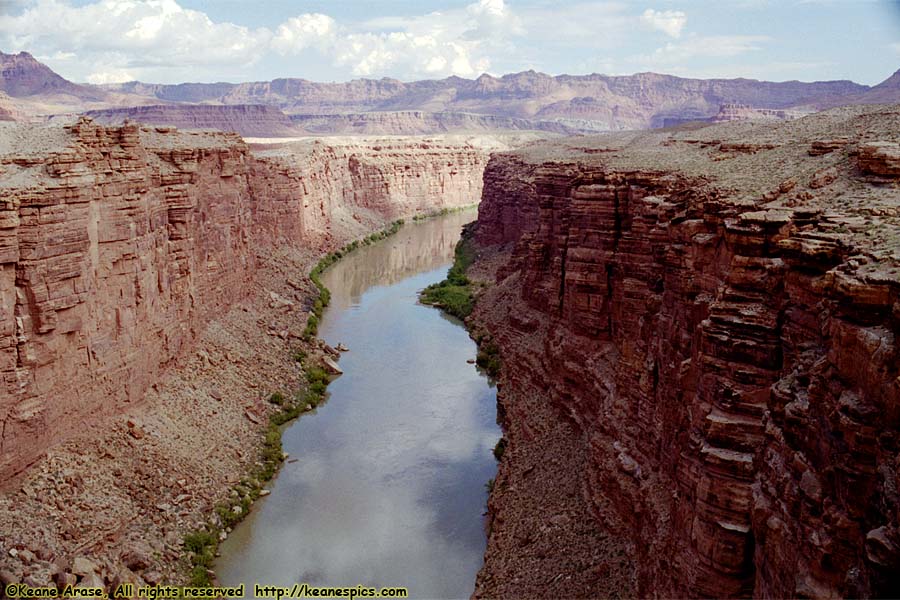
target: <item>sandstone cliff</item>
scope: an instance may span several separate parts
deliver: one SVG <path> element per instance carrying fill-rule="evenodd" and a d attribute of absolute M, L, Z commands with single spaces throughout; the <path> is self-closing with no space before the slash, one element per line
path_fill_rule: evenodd
<path fill-rule="evenodd" d="M 0 356 L 0 479 L 24 469 L 48 448 L 88 425 L 140 402 L 163 370 L 188 349 L 211 321 L 252 290 L 255 270 L 282 246 L 321 251 L 405 214 L 473 203 L 479 196 L 486 151 L 468 144 L 427 140 L 340 144 L 310 142 L 254 155 L 237 135 L 184 133 L 167 128 L 107 127 L 84 120 L 67 128 L 6 125 L 0 135 Z"/>
<path fill-rule="evenodd" d="M 487 168 L 476 236 L 482 248 L 482 268 L 496 272 L 496 284 L 479 299 L 475 317 L 499 345 L 504 365 L 500 402 L 510 443 L 491 498 L 493 528 L 476 595 L 489 597 L 512 590 L 549 590 L 566 596 L 596 594 L 611 573 L 635 579 L 639 596 L 888 597 L 900 595 L 900 497 L 897 488 L 900 465 L 900 384 L 895 337 L 900 329 L 900 214 L 897 209 L 898 107 L 837 110 L 773 126 L 732 123 L 676 133 L 626 134 L 554 142 L 494 157 Z M 555 548 L 572 563 L 553 580 L 525 565 L 544 537 L 553 535 L 554 491 L 541 499 L 542 512 L 523 513 L 517 504 L 540 484 L 535 475 L 550 457 L 526 455 L 549 426 L 532 420 L 533 407 L 548 402 L 559 421 L 572 424 L 585 465 L 574 469 L 556 456 L 555 471 L 570 470 L 600 529 L 627 543 L 590 549 Z"/>

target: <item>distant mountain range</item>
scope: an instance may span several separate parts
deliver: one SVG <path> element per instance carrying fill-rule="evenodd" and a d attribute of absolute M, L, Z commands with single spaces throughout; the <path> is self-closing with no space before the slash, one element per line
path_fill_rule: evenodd
<path fill-rule="evenodd" d="M 100 86 L 77 84 L 66 80 L 26 52 L 0 55 L 0 87 L 11 99 L 0 98 L 0 112 L 38 117 L 87 112 L 99 119 L 109 121 L 131 118 L 157 124 L 233 129 L 245 135 L 301 135 L 305 133 L 427 133 L 458 130 L 532 129 L 565 133 L 662 127 L 688 121 L 779 116 L 785 118 L 844 104 L 900 103 L 900 71 L 875 87 L 847 81 L 803 82 L 770 82 L 747 79 L 691 79 L 653 73 L 641 73 L 629 76 L 583 75 L 551 75 L 530 71 L 496 77 L 485 74 L 474 80 L 456 77 L 410 82 L 388 79 L 359 79 L 344 83 L 319 83 L 301 79 L 276 79 L 269 82 L 153 84 L 137 82 Z M 739 111 L 722 109 L 723 105 L 746 107 Z M 256 104 L 257 109 L 234 109 Z"/>

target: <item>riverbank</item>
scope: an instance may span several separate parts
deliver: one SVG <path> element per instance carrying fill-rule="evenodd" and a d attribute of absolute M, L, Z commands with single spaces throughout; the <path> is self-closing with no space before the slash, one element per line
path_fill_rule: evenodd
<path fill-rule="evenodd" d="M 503 306 L 502 297 L 508 291 L 495 285 L 497 271 L 510 261 L 511 247 L 481 247 L 475 240 L 473 224 L 457 246 L 454 264 L 445 280 L 423 290 L 421 300 L 463 320 L 478 346 L 477 365 L 497 381 L 497 413 L 504 435 L 494 452 L 498 462 L 497 476 L 488 483 L 488 543 L 482 567 L 477 577 L 473 598 L 560 597 L 632 598 L 635 592 L 634 569 L 629 560 L 633 551 L 625 539 L 609 532 L 622 530 L 622 523 L 598 523 L 598 517 L 583 500 L 582 473 L 586 466 L 583 434 L 552 407 L 546 390 L 507 375 L 518 366 L 503 364 L 501 349 L 490 333 L 490 325 L 497 322 L 496 306 Z"/>
<path fill-rule="evenodd" d="M 282 433 L 287 424 L 316 408 L 324 400 L 328 384 L 339 372 L 334 366 L 340 354 L 316 336 L 324 311 L 330 301 L 330 292 L 320 279 L 324 271 L 349 254 L 359 249 L 384 240 L 396 234 L 404 224 L 404 219 L 397 219 L 382 229 L 348 243 L 320 258 L 309 272 L 308 279 L 315 287 L 311 310 L 300 340 L 292 345 L 289 350 L 291 359 L 300 366 L 306 384 L 293 389 L 275 391 L 266 398 L 271 406 L 258 457 L 252 468 L 243 474 L 239 483 L 231 488 L 229 496 L 217 502 L 209 520 L 202 526 L 186 534 L 184 540 L 185 559 L 190 565 L 189 582 L 192 586 L 205 587 L 217 584 L 213 564 L 218 554 L 218 546 L 249 513 L 254 501 L 271 492 L 264 487 L 277 473 L 287 456 L 282 450 Z M 286 305 L 285 298 L 272 297 L 274 304 Z"/>
<path fill-rule="evenodd" d="M 312 419 L 302 418 L 283 431 L 284 449 L 298 459 L 284 464 L 269 494 L 219 548 L 223 556 L 215 562 L 220 581 L 228 586 L 244 581 L 264 581 L 280 585 L 301 581 L 316 585 L 343 585 L 350 581 L 378 587 L 404 586 L 414 598 L 466 598 L 472 591 L 485 544 L 482 513 L 487 499 L 483 484 L 497 471 L 491 450 L 501 434 L 496 424 L 496 393 L 490 382 L 469 363 L 477 349 L 459 322 L 417 302 L 418 291 L 445 276 L 463 223 L 473 217 L 470 213 L 443 217 L 403 228 L 389 240 L 349 253 L 323 273 L 320 280 L 330 289 L 331 303 L 318 326 L 318 335 L 333 347 L 348 346 L 339 363 L 345 373 L 328 387 L 328 400 Z"/>
<path fill-rule="evenodd" d="M 271 426 L 310 404 L 309 372 L 323 351 L 321 341 L 309 335 L 307 314 L 313 316 L 321 291 L 306 274 L 335 254 L 317 255 L 313 248 L 284 248 L 260 262 L 250 294 L 212 323 L 200 337 L 195 350 L 170 365 L 165 381 L 152 387 L 145 401 L 106 423 L 91 425 L 50 451 L 38 465 L 14 483 L 15 487 L 0 499 L 0 530 L 16 533 L 4 538 L 0 581 L 45 586 L 84 581 L 105 588 L 119 583 L 154 584 L 206 584 L 214 580 L 208 569 L 219 540 L 246 513 L 281 460 L 279 440 L 271 435 Z M 398 230 L 395 222 L 362 238 L 374 241 Z M 348 251 L 349 242 L 339 246 L 339 253 Z"/>

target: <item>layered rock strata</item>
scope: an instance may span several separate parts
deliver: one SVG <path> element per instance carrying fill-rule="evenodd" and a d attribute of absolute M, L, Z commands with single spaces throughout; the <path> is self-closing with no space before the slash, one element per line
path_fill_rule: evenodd
<path fill-rule="evenodd" d="M 897 596 L 900 564 L 900 497 L 897 492 L 900 443 L 900 384 L 895 336 L 900 329 L 900 214 L 896 203 L 898 180 L 893 166 L 900 112 L 889 108 L 837 110 L 772 127 L 735 123 L 679 133 L 614 135 L 535 146 L 511 155 L 496 155 L 487 168 L 476 236 L 486 256 L 501 252 L 495 285 L 479 299 L 475 317 L 500 346 L 504 367 L 502 403 L 507 419 L 514 421 L 521 390 L 545 389 L 545 401 L 575 427 L 587 465 L 581 472 L 585 500 L 593 509 L 599 527 L 628 539 L 639 596 L 784 597 Z M 526 583 L 539 576 L 514 566 L 501 524 L 517 509 L 502 502 L 503 492 L 491 502 L 496 518 L 477 595 L 491 597 L 501 588 L 490 582 L 515 577 Z M 500 483 L 509 490 L 527 486 L 522 465 L 501 466 Z M 517 438 L 532 439 L 535 429 L 507 422 L 514 461 Z M 609 557 L 595 556 L 587 562 L 608 567 Z M 753 152 L 724 151 L 735 144 L 754 148 Z M 572 588 L 568 595 L 590 595 L 589 589 Z"/>
<path fill-rule="evenodd" d="M 32 464 L 45 450 L 81 429 L 140 402 L 168 366 L 193 345 L 206 326 L 253 288 L 255 270 L 276 250 L 290 246 L 319 252 L 401 216 L 471 203 L 479 197 L 486 152 L 468 144 L 443 144 L 439 141 L 344 146 L 315 143 L 254 155 L 236 135 L 187 133 L 129 125 L 109 128 L 84 120 L 68 128 L 14 126 L 3 131 L 0 219 L 0 476 L 3 480 Z"/>
<path fill-rule="evenodd" d="M 159 126 L 171 126 L 186 129 L 212 129 L 237 133 L 243 136 L 272 137 L 285 137 L 301 135 L 303 131 L 292 123 L 288 116 L 276 107 L 260 105 L 247 104 L 245 105 L 156 105 L 103 109 L 87 111 L 83 114 L 99 123 L 109 125 L 120 125 L 127 120 L 137 121 L 145 124 Z"/>

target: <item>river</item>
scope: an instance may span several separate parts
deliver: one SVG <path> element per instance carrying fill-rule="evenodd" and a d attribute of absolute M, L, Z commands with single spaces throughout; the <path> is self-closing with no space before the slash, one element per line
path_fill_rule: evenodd
<path fill-rule="evenodd" d="M 286 463 L 270 486 L 271 494 L 256 503 L 251 513 L 222 544 L 215 569 L 223 585 L 247 584 L 248 597 L 252 597 L 254 583 L 282 585 L 406 587 L 413 598 L 465 598 L 471 594 L 486 544 L 483 516 L 487 498 L 486 485 L 497 469 L 491 450 L 502 433 L 496 423 L 496 393 L 489 380 L 466 361 L 475 357 L 476 347 L 460 322 L 417 302 L 417 291 L 444 278 L 463 224 L 474 219 L 474 210 L 407 225 L 387 240 L 352 253 L 330 268 L 321 278 L 332 294 L 318 334 L 334 347 L 341 342 L 351 349 L 339 360 L 344 374 L 329 385 L 327 402 L 284 429 L 283 448 L 297 461 Z"/>

